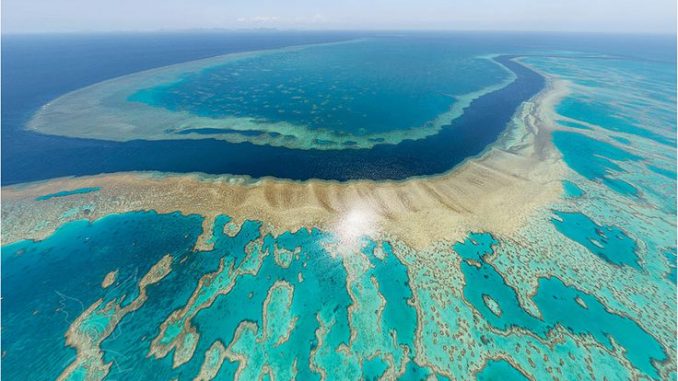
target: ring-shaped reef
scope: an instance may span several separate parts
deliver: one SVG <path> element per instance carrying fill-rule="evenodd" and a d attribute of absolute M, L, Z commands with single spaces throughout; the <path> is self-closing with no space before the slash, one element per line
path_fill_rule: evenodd
<path fill-rule="evenodd" d="M 445 48 L 445 40 L 421 44 L 417 37 L 399 38 L 378 38 L 215 57 L 129 75 L 90 86 L 65 95 L 42 107 L 27 125 L 29 129 L 43 133 L 106 142 L 92 154 L 121 156 L 121 160 L 91 160 L 80 165 L 70 164 L 57 175 L 79 175 L 126 170 L 148 170 L 275 177 L 298 180 L 319 179 L 344 181 L 357 179 L 394 180 L 444 173 L 465 160 L 482 152 L 499 137 L 522 102 L 529 100 L 544 87 L 545 78 L 506 55 L 491 56 Z"/>

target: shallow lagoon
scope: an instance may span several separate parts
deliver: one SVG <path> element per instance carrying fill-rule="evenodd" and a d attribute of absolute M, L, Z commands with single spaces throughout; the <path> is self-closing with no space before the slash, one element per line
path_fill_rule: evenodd
<path fill-rule="evenodd" d="M 261 132 L 266 132 L 266 125 L 284 122 L 310 130 L 326 130 L 340 137 L 344 135 L 354 139 L 366 140 L 362 136 L 373 136 L 393 131 L 429 128 L 441 114 L 447 113 L 467 95 L 510 81 L 510 73 L 486 57 L 474 57 L 474 48 L 453 46 L 447 39 L 425 39 L 408 37 L 386 38 L 382 37 L 337 44 L 313 46 L 301 49 L 284 50 L 239 58 L 227 63 L 215 63 L 202 69 L 181 75 L 177 81 L 141 89 L 130 95 L 129 100 L 167 109 L 174 112 L 183 111 L 208 118 L 245 117 L 255 119 Z M 403 52 L 407 52 L 407 59 L 403 60 Z M 449 123 L 448 119 L 436 123 Z M 184 129 L 178 129 L 176 133 L 183 133 Z"/>

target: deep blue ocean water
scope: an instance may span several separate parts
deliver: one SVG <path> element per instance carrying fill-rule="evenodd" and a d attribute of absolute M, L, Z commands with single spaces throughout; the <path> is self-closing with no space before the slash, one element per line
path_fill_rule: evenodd
<path fill-rule="evenodd" d="M 256 177 L 271 176 L 294 179 L 315 178 L 345 180 L 362 178 L 381 179 L 397 179 L 444 172 L 468 157 L 479 153 L 500 134 L 516 107 L 544 87 L 541 77 L 519 65 L 504 61 L 519 77 L 519 81 L 504 89 L 481 98 L 474 102 L 464 115 L 439 135 L 419 141 L 406 141 L 394 146 L 380 145 L 370 150 L 332 151 L 296 150 L 247 144 L 234 144 L 208 139 L 197 141 L 133 141 L 121 143 L 43 135 L 23 130 L 25 123 L 40 106 L 65 93 L 103 80 L 138 71 L 228 53 L 311 43 L 339 41 L 371 35 L 367 33 L 275 33 L 145 34 L 25 36 L 3 36 L 2 127 L 3 185 L 66 176 L 137 170 L 244 174 Z M 446 38 L 461 47 L 473 46 L 479 51 L 490 53 L 537 53 L 556 49 L 631 54 L 643 59 L 670 60 L 674 41 L 661 37 L 465 33 L 417 34 L 421 40 Z"/>

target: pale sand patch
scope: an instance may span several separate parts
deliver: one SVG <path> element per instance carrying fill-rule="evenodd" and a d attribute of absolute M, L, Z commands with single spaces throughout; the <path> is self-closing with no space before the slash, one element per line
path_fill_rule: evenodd
<path fill-rule="evenodd" d="M 102 289 L 103 288 L 107 288 L 111 286 L 116 280 L 117 278 L 118 270 L 115 270 L 108 273 L 107 274 L 103 280 L 101 284 Z"/>
<path fill-rule="evenodd" d="M 400 240 L 418 250 L 436 241 L 462 240 L 469 231 L 490 231 L 497 236 L 510 235 L 526 223 L 534 212 L 560 196 L 565 165 L 549 140 L 553 127 L 552 105 L 567 93 L 566 82 L 550 79 L 547 88 L 531 101 L 523 104 L 502 137 L 480 156 L 468 160 L 445 174 L 396 182 L 356 181 L 345 183 L 315 180 L 299 182 L 267 178 L 252 182 L 244 177 L 220 176 L 210 177 L 194 174 L 117 173 L 75 178 L 66 178 L 2 188 L 3 245 L 21 239 L 41 239 L 66 221 L 84 217 L 93 220 L 109 214 L 139 210 L 154 210 L 160 213 L 179 211 L 184 214 L 198 214 L 211 218 L 222 213 L 231 216 L 237 224 L 246 219 L 262 220 L 278 232 L 312 226 L 338 232 L 342 240 L 351 241 L 355 235 L 369 232 L 373 238 L 391 238 Z M 72 189 L 99 185 L 99 192 L 35 202 L 35 197 L 65 189 Z M 86 215 L 62 216 L 74 204 L 90 203 L 96 206 Z"/>

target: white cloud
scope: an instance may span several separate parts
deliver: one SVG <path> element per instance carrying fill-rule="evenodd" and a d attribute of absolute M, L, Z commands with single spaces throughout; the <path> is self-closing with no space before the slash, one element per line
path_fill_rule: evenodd
<path fill-rule="evenodd" d="M 251 18 L 251 22 L 252 21 L 256 23 L 269 23 L 278 21 L 280 18 L 276 16 L 256 16 Z"/>
<path fill-rule="evenodd" d="M 260 16 L 246 17 L 239 17 L 235 20 L 239 23 L 263 24 L 268 24 L 275 23 L 281 20 L 280 19 L 280 18 L 276 16 L 268 16 L 258 15 Z"/>

